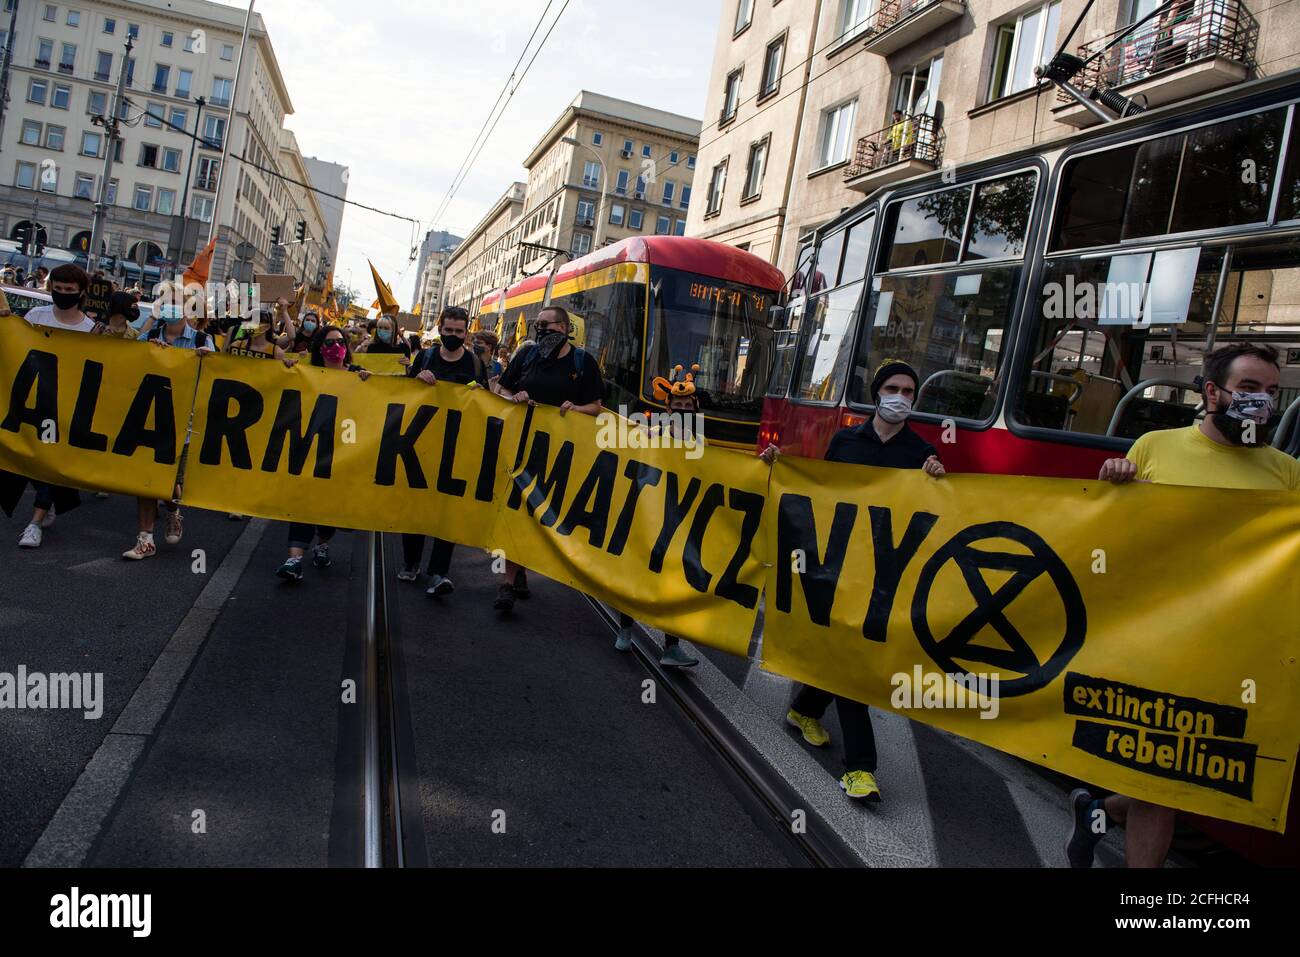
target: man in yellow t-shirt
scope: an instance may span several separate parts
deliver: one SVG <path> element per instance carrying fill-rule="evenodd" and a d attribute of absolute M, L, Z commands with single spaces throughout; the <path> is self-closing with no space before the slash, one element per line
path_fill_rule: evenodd
<path fill-rule="evenodd" d="M 1186 428 L 1146 433 L 1133 444 L 1127 457 L 1106 460 L 1099 479 L 1121 484 L 1133 481 L 1203 487 L 1300 492 L 1300 462 L 1265 443 L 1265 431 L 1279 391 L 1280 372 L 1278 351 L 1270 346 L 1235 343 L 1206 355 L 1201 387 L 1207 413 L 1200 423 Z M 1175 810 L 1117 794 L 1098 800 L 1082 787 L 1069 796 L 1074 825 L 1065 847 L 1071 867 L 1091 867 L 1094 849 L 1103 834 L 1094 825 L 1101 821 L 1117 821 L 1125 826 L 1127 867 L 1161 867 L 1172 841 L 1176 814 Z"/>

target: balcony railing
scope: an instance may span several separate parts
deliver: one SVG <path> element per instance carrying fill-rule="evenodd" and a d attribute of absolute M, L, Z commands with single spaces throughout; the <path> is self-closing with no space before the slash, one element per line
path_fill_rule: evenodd
<path fill-rule="evenodd" d="M 854 161 L 845 171 L 845 179 L 850 180 L 895 164 L 915 160 L 938 166 L 941 161 L 945 137 L 941 126 L 934 117 L 926 114 L 908 115 L 908 116 L 860 139 L 857 144 Z"/>
<path fill-rule="evenodd" d="M 43 59 L 38 57 L 33 61 L 36 68 L 45 70 L 49 70 L 51 63 L 49 59 Z"/>
<path fill-rule="evenodd" d="M 867 37 L 885 32 L 898 23 L 924 11 L 929 7 L 941 2 L 941 0 L 880 0 L 878 8 L 863 24 L 859 29 L 860 34 Z"/>
<path fill-rule="evenodd" d="M 1078 76 L 1076 84 L 1084 89 L 1116 87 L 1138 82 L 1154 76 L 1202 60 L 1222 57 L 1252 68 L 1258 39 L 1258 23 L 1239 0 L 1181 0 L 1159 16 L 1142 25 L 1124 40 L 1088 64 Z M 1078 54 L 1085 60 L 1128 29 L 1122 28 L 1114 33 L 1079 47 Z M 1063 90 L 1057 94 L 1061 102 L 1074 103 L 1073 98 Z"/>

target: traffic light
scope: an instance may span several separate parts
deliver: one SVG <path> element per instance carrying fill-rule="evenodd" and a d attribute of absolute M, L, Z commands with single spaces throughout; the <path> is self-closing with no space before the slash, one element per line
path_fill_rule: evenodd
<path fill-rule="evenodd" d="M 296 229 L 296 238 L 297 242 L 304 242 L 306 239 L 306 222 L 302 220 L 299 220 Z"/>
<path fill-rule="evenodd" d="M 280 246 L 282 226 L 276 225 L 271 228 L 271 235 L 272 245 Z"/>

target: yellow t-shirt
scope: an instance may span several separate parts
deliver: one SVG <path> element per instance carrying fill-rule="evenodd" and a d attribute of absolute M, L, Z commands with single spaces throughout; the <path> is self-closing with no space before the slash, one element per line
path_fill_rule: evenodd
<path fill-rule="evenodd" d="M 1139 479 L 1161 484 L 1238 489 L 1279 490 L 1300 491 L 1300 461 L 1268 445 L 1250 448 L 1220 445 L 1204 434 L 1198 424 L 1186 428 L 1150 432 L 1138 438 L 1126 457 L 1137 465 Z"/>

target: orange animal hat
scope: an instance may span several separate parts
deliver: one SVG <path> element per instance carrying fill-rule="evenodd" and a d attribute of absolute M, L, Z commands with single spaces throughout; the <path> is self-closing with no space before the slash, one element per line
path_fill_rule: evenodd
<path fill-rule="evenodd" d="M 654 398 L 658 401 L 665 402 L 671 397 L 679 398 L 688 397 L 698 402 L 694 377 L 699 370 L 699 364 L 693 364 L 690 372 L 683 375 L 683 366 L 679 364 L 673 368 L 669 378 L 657 377 L 652 382 Z"/>

